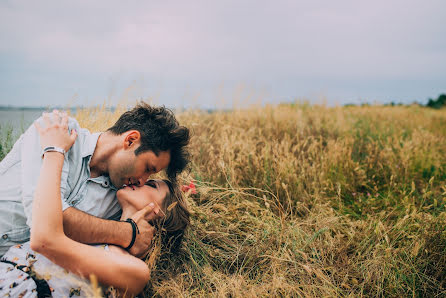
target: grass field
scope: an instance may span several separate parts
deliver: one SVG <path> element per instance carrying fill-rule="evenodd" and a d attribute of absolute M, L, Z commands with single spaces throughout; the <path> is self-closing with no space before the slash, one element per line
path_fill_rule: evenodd
<path fill-rule="evenodd" d="M 146 287 L 146 295 L 175 296 L 226 296 L 230 297 L 273 296 L 335 296 L 446 297 L 446 109 L 436 110 L 415 106 L 326 107 L 301 104 L 290 104 L 224 112 L 207 113 L 187 110 L 177 115 L 181 123 L 193 131 L 191 144 L 192 160 L 190 170 L 181 176 L 183 185 L 195 181 L 198 194 L 188 194 L 188 202 L 192 212 L 192 223 L 180 255 L 159 254 L 155 263 L 153 258 L 149 261 L 153 268 L 151 284 Z M 83 126 L 93 131 L 104 130 L 114 122 L 124 109 L 119 108 L 113 113 L 100 108 L 78 111 L 75 116 Z M 2 139 L 3 156 L 11 146 L 11 140 Z"/>

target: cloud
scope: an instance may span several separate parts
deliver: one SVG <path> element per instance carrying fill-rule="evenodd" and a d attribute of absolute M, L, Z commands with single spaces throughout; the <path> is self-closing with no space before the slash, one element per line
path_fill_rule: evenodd
<path fill-rule="evenodd" d="M 362 1 L 234 1 L 144 1 L 125 3 L 121 1 L 45 1 L 31 2 L 19 0 L 1 2 L 0 7 L 0 53 L 3 58 L 14 57 L 25 64 L 55 73 L 75 73 L 79 75 L 108 77 L 121 73 L 193 85 L 217 84 L 222 81 L 241 81 L 281 86 L 280 81 L 344 79 L 403 79 L 412 80 L 420 77 L 445 80 L 444 69 L 446 65 L 446 27 L 442 11 L 446 11 L 446 1 L 425 2 L 414 0 L 377 1 L 366 3 Z"/>

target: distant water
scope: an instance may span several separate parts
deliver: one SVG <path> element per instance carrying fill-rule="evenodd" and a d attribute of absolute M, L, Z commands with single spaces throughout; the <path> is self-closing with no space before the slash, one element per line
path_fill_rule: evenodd
<path fill-rule="evenodd" d="M 9 128 L 13 128 L 13 134 L 18 136 L 26 130 L 33 122 L 35 120 L 42 115 L 42 113 L 46 109 L 26 109 L 22 110 L 18 109 L 0 109 L 0 131 L 3 132 Z"/>
<path fill-rule="evenodd" d="M 44 108 L 14 108 L 0 107 L 0 131 L 3 132 L 12 128 L 14 133 L 19 135 L 25 131 L 34 121 L 41 116 L 44 111 L 51 111 Z M 75 113 L 76 108 L 71 108 L 71 114 Z"/>

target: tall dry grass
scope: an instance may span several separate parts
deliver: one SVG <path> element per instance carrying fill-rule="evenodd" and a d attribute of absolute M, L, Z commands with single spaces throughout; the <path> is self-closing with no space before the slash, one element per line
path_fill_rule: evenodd
<path fill-rule="evenodd" d="M 180 176 L 185 184 L 194 179 L 199 194 L 187 196 L 192 213 L 192 224 L 180 254 L 174 256 L 166 253 L 160 255 L 152 273 L 152 280 L 145 293 L 149 296 L 228 296 L 232 297 L 261 296 L 431 296 L 446 296 L 446 110 L 436 111 L 419 107 L 328 107 L 297 104 L 210 113 L 189 110 L 178 115 L 179 121 L 193 131 L 191 143 L 192 160 L 190 171 Z M 123 109 L 119 109 L 114 114 L 100 109 L 81 111 L 75 115 L 82 125 L 93 130 L 104 130 L 118 118 Z"/>
<path fill-rule="evenodd" d="M 446 110 L 435 110 L 419 107 L 328 107 L 297 104 L 210 113 L 189 110 L 178 114 L 179 121 L 193 131 L 190 148 L 192 155 L 191 170 L 180 177 L 185 184 L 194 179 L 199 194 L 187 194 L 192 214 L 192 225 L 187 234 L 182 251 L 176 255 L 161 253 L 153 267 L 152 280 L 145 290 L 146 296 L 227 296 L 231 297 L 276 296 L 334 297 L 339 296 L 415 296 L 446 297 Z M 100 132 L 111 126 L 125 109 L 124 105 L 112 113 L 103 106 L 79 111 L 74 115 L 82 126 Z"/>

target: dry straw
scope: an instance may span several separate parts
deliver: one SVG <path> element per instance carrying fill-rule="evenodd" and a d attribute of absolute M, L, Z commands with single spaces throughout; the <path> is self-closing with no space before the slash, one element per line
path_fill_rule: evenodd
<path fill-rule="evenodd" d="M 446 110 L 435 110 L 419 107 L 329 107 L 288 104 L 224 112 L 185 111 L 178 115 L 180 122 L 191 128 L 193 135 L 191 144 L 192 160 L 190 171 L 181 175 L 185 185 L 195 180 L 198 194 L 189 194 L 188 202 L 192 210 L 192 224 L 180 253 L 175 256 L 161 250 L 156 261 L 151 256 L 152 280 L 144 292 L 148 296 L 216 296 L 229 297 L 300 296 L 304 297 L 339 296 L 423 296 L 438 297 L 446 295 L 446 138 Z M 95 131 L 103 130 L 110 126 L 124 110 L 123 106 L 113 113 L 103 107 L 81 111 L 75 115 L 83 126 Z"/>

